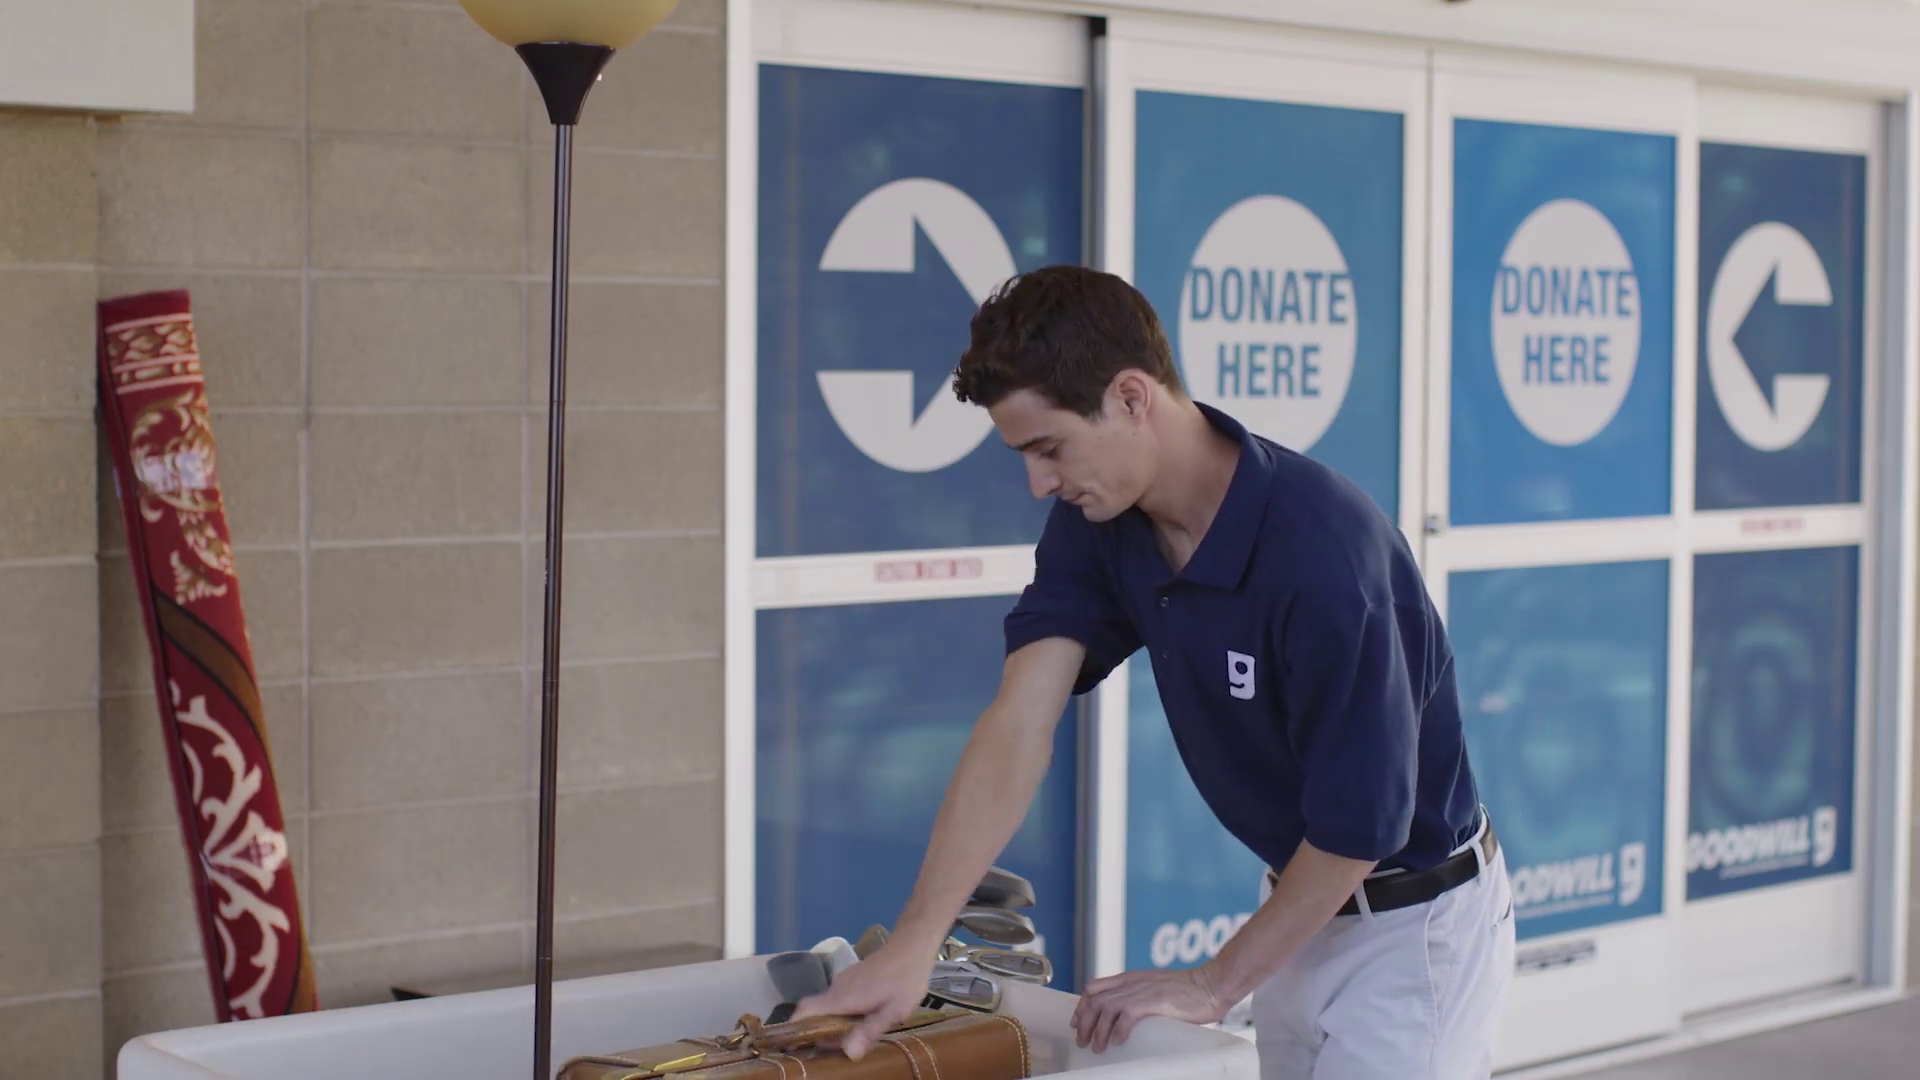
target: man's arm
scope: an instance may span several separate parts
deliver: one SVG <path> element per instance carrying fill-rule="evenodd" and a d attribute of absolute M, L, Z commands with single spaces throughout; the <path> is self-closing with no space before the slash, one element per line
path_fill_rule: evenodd
<path fill-rule="evenodd" d="M 935 957 L 961 907 L 1020 826 L 1049 767 L 1054 733 L 1086 654 L 1084 646 L 1071 639 L 1051 636 L 1020 648 L 1007 657 L 997 697 L 978 719 L 941 804 L 915 888 L 886 944 L 880 951 L 841 973 L 825 993 L 798 1003 L 794 1019 L 818 1015 L 851 1016 L 859 1021 L 843 1047 L 849 1057 L 859 1058 L 892 1024 L 906 1017 L 925 994 Z"/>
<path fill-rule="evenodd" d="M 944 942 L 959 911 L 1024 820 L 1049 767 L 1056 726 L 1062 715 L 1086 651 L 1079 642 L 1064 638 L 1046 638 L 1016 651 L 1006 660 L 998 695 L 977 721 L 938 812 L 916 886 L 892 934 L 915 950 L 931 954 Z"/>
<path fill-rule="evenodd" d="M 1377 864 L 1325 853 L 1303 840 L 1276 880 L 1271 896 L 1209 962 L 1207 979 L 1228 1007 L 1242 1000 L 1298 952 L 1309 939 L 1332 920 L 1341 906 L 1355 893 Z"/>
<path fill-rule="evenodd" d="M 1090 983 L 1073 1016 L 1077 1043 L 1099 1052 L 1126 1041 L 1139 1020 L 1154 1014 L 1198 1024 L 1215 1023 L 1276 971 L 1328 922 L 1376 864 L 1328 854 L 1303 841 L 1279 876 L 1271 896 L 1231 938 L 1213 961 L 1193 970 L 1127 972 Z"/>

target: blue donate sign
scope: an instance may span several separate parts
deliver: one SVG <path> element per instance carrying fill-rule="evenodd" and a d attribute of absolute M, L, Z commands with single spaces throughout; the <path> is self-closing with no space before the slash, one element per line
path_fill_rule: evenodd
<path fill-rule="evenodd" d="M 1398 514 L 1402 300 L 1403 119 L 1399 114 L 1144 91 L 1136 97 L 1135 281 L 1163 320 L 1192 395 L 1236 417 L 1251 430 L 1322 461 L 1356 481 L 1391 517 Z"/>
<path fill-rule="evenodd" d="M 1659 515 L 1670 513 L 1675 147 L 1671 137 L 1458 119 L 1454 129 L 1450 521 L 1457 526 Z"/>
<path fill-rule="evenodd" d="M 1449 575 L 1449 620 L 1471 762 L 1512 873 L 1518 936 L 1526 939 L 1658 914 L 1662 910 L 1668 649 L 1668 565 L 1661 561 L 1464 572 Z"/>
<path fill-rule="evenodd" d="M 1126 965 L 1129 970 L 1197 967 L 1209 961 L 1257 908 L 1264 863 L 1222 826 L 1191 781 L 1172 738 L 1151 665 L 1143 654 L 1128 661 L 1129 723 L 1126 926 Z"/>
<path fill-rule="evenodd" d="M 1028 496 L 1021 460 L 996 439 L 986 411 L 953 398 L 949 378 L 968 340 L 968 320 L 988 291 L 1014 273 L 1081 259 L 1082 93 L 1077 89 L 763 65 L 760 70 L 757 375 L 757 555 L 776 556 L 1023 543 L 1037 541 L 1047 508 Z"/>
<path fill-rule="evenodd" d="M 1704 143 L 1700 147 L 1699 375 L 1696 505 L 1702 510 L 1856 502 L 1860 499 L 1865 268 L 1866 159 L 1856 155 Z"/>
<path fill-rule="evenodd" d="M 869 924 L 893 925 L 913 888 L 942 797 L 978 715 L 992 702 L 1002 668 L 1001 624 L 1009 603 L 1005 596 L 758 612 L 756 878 L 758 952 L 804 949 L 833 934 L 855 939 Z M 1051 765 L 1028 816 L 998 862 L 1033 882 L 1038 906 L 1029 911 L 1062 990 L 1075 987 L 1076 953 L 1077 730 L 1071 705 L 1055 733 Z"/>
<path fill-rule="evenodd" d="M 1858 548 L 1850 547 L 1704 555 L 1695 562 L 1694 666 L 1687 894 L 1693 900 L 1850 870 L 1853 839 Z"/>

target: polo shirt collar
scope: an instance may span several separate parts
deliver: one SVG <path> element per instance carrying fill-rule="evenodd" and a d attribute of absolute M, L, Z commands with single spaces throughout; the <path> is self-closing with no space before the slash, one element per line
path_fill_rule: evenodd
<path fill-rule="evenodd" d="M 1221 504 L 1205 535 L 1178 577 L 1196 583 L 1222 589 L 1236 589 L 1245 575 L 1265 514 L 1271 490 L 1272 463 L 1265 448 L 1237 420 L 1208 404 L 1195 402 L 1214 428 L 1240 442 L 1240 457 Z M 1148 524 L 1148 542 L 1152 544 L 1151 525 L 1142 513 L 1143 524 Z"/>

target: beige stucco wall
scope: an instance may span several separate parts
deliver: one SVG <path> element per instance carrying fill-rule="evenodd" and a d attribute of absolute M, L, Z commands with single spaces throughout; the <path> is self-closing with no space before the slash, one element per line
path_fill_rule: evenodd
<path fill-rule="evenodd" d="M 0 1073 L 70 1077 L 111 1074 L 111 1053 L 129 1036 L 212 1018 L 126 548 L 93 415 L 93 301 L 161 287 L 191 290 L 241 581 L 323 1005 L 382 1001 L 391 983 L 531 970 L 545 440 L 551 133 L 518 60 L 446 3 L 199 0 L 195 114 L 162 118 L 0 113 L 0 441 L 9 510 L 0 520 L 0 914 Z M 615 60 L 590 101 L 577 141 L 560 872 L 557 953 L 566 958 L 691 944 L 717 956 L 720 936 L 723 0 L 683 0 L 670 24 Z"/>

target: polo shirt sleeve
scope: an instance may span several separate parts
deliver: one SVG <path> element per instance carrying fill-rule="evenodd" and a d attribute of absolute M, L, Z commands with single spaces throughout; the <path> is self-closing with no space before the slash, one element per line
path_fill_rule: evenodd
<path fill-rule="evenodd" d="M 1368 600 L 1357 588 L 1345 596 L 1307 593 L 1297 596 L 1288 613 L 1282 641 L 1285 670 L 1286 736 L 1304 772 L 1301 804 L 1306 840 L 1321 851 L 1358 860 L 1381 861 L 1403 849 L 1410 835 L 1417 782 L 1419 709 L 1409 664 L 1409 652 L 1421 654 L 1417 642 L 1408 642 L 1397 605 Z"/>
<path fill-rule="evenodd" d="M 1052 637 L 1065 637 L 1082 643 L 1087 654 L 1072 693 L 1081 695 L 1092 689 L 1141 645 L 1135 626 L 1119 601 L 1094 528 L 1074 505 L 1056 500 L 1037 546 L 1035 575 L 1003 622 L 1008 656 L 1030 643 Z"/>

